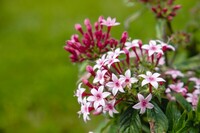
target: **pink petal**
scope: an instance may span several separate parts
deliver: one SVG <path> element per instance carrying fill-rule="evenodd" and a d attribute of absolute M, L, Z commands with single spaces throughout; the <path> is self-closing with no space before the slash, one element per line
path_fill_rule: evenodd
<path fill-rule="evenodd" d="M 90 96 L 86 99 L 89 101 L 95 101 L 95 97 L 94 96 Z"/>
<path fill-rule="evenodd" d="M 118 79 L 116 75 L 114 74 L 112 74 L 112 79 L 113 81 L 117 81 Z"/>
<path fill-rule="evenodd" d="M 136 104 L 131 108 L 137 109 L 140 109 L 141 107 L 141 103 L 140 102 Z"/>
<path fill-rule="evenodd" d="M 95 89 L 92 89 L 91 92 L 94 96 L 95 95 L 99 92 Z"/>
<path fill-rule="evenodd" d="M 138 95 L 139 102 L 140 101 L 144 100 L 143 94 L 142 96 L 140 93 L 136 94 Z"/>
<path fill-rule="evenodd" d="M 149 109 L 151 109 L 155 106 L 153 104 L 149 103 L 148 102 L 147 107 Z"/>
<path fill-rule="evenodd" d="M 156 78 L 156 81 L 160 82 L 164 82 L 166 81 L 162 78 Z"/>
<path fill-rule="evenodd" d="M 152 94 L 151 93 L 144 99 L 147 100 L 149 102 L 152 98 Z"/>
<path fill-rule="evenodd" d="M 152 76 L 157 78 L 158 77 L 161 75 L 158 73 L 154 73 Z"/>
<path fill-rule="evenodd" d="M 110 92 L 103 92 L 102 96 L 103 95 L 102 97 L 105 98 L 111 94 Z"/>
<path fill-rule="evenodd" d="M 131 77 L 131 72 L 129 68 L 125 73 L 126 78 L 127 77 Z"/>
<path fill-rule="evenodd" d="M 146 110 L 146 108 L 141 107 L 140 114 L 144 114 Z"/>

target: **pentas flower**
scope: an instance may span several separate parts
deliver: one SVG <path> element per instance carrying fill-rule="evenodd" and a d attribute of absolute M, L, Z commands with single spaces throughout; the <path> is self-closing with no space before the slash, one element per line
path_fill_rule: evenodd
<path fill-rule="evenodd" d="M 152 40 L 148 43 L 150 44 L 143 45 L 142 48 L 148 51 L 148 56 L 151 56 L 155 53 L 162 53 L 163 55 L 163 52 L 161 48 L 163 47 L 161 45 L 157 45 L 156 41 Z"/>
<path fill-rule="evenodd" d="M 89 113 L 90 115 L 90 109 L 89 111 L 90 106 L 90 102 L 87 102 L 86 98 L 84 98 L 81 104 L 81 110 L 77 113 L 80 115 L 78 116 L 83 115 L 83 118 L 85 122 L 88 120 L 90 120 Z"/>
<path fill-rule="evenodd" d="M 96 75 L 96 76 L 93 81 L 93 83 L 95 83 L 99 82 L 100 84 L 104 84 L 104 79 L 105 81 L 104 75 L 106 74 L 107 70 L 104 70 L 100 71 L 102 70 L 97 70 Z"/>
<path fill-rule="evenodd" d="M 94 106 L 94 107 L 96 110 L 99 105 L 105 106 L 105 98 L 109 96 L 110 94 L 110 92 L 103 92 L 104 88 L 104 86 L 101 86 L 97 89 L 99 90 L 93 89 L 91 90 L 92 96 L 90 96 L 86 99 L 90 102 L 93 102 Z"/>
<path fill-rule="evenodd" d="M 132 108 L 136 109 L 140 109 L 140 114 L 144 114 L 147 108 L 148 109 L 151 109 L 155 106 L 153 104 L 149 102 L 152 98 L 152 96 L 150 93 L 145 99 L 143 95 L 139 94 L 138 93 L 138 97 L 139 103 L 135 104 Z"/>
<path fill-rule="evenodd" d="M 162 78 L 161 78 L 159 73 L 155 72 L 155 73 L 150 72 L 149 68 L 152 70 L 156 70 L 156 66 L 158 70 L 160 66 L 158 66 L 149 60 L 149 54 L 141 47 L 143 46 L 142 41 L 138 40 L 133 40 L 132 43 L 138 43 L 136 45 L 132 44 L 128 50 L 128 43 L 126 43 L 125 47 L 119 48 L 112 48 L 107 52 L 102 55 L 95 60 L 93 66 L 87 65 L 86 70 L 90 76 L 82 79 L 82 82 L 85 86 L 85 90 L 81 89 L 81 83 L 77 90 L 77 96 L 78 100 L 81 105 L 82 111 L 79 111 L 79 114 L 83 115 L 85 121 L 89 119 L 89 114 L 98 115 L 104 113 L 108 113 L 111 117 L 118 112 L 116 109 L 116 107 L 124 102 L 128 99 L 131 100 L 134 95 L 133 91 L 142 95 L 141 89 L 144 85 L 149 84 L 149 92 L 153 94 L 152 91 L 152 86 L 157 89 L 160 82 L 166 81 Z M 142 104 L 140 104 L 141 113 L 145 112 L 146 108 L 152 108 L 151 104 L 148 104 L 151 98 L 151 94 L 146 98 L 139 98 Z M 158 53 L 154 52 L 153 55 L 157 60 L 156 62 L 160 62 L 161 58 L 163 58 L 163 54 Z M 143 77 L 142 84 L 138 84 L 134 86 L 132 86 L 138 82 L 138 80 L 136 77 Z M 145 68 L 143 72 L 147 74 L 141 74 L 140 69 L 140 67 Z M 139 104 L 135 107 L 139 109 Z M 135 56 L 130 55 L 133 53 Z M 85 92 L 87 88 L 87 94 Z M 129 90 L 124 91 L 128 88 Z"/>
<path fill-rule="evenodd" d="M 100 69 L 105 63 L 107 61 L 106 56 L 106 54 L 104 54 L 101 58 L 96 61 L 96 63 L 93 68 L 95 71 L 96 68 Z"/>
<path fill-rule="evenodd" d="M 184 83 L 182 82 L 180 82 L 175 84 L 171 84 L 169 85 L 169 89 L 170 89 L 176 92 L 180 93 L 184 96 L 187 92 L 187 90 L 188 89 L 184 88 Z"/>
<path fill-rule="evenodd" d="M 135 77 L 131 77 L 131 72 L 129 68 L 125 73 L 125 75 L 120 75 L 120 79 L 124 84 L 124 86 L 128 86 L 130 89 L 132 86 L 132 84 L 137 82 L 138 81 Z"/>
<path fill-rule="evenodd" d="M 182 74 L 179 70 L 171 69 L 172 70 L 168 70 L 164 73 L 167 75 L 173 76 L 171 77 L 174 79 L 175 79 L 179 77 L 184 77 L 183 72 Z"/>
<path fill-rule="evenodd" d="M 113 113 L 119 113 L 115 108 L 115 106 L 116 100 L 114 99 L 106 103 L 105 107 L 104 108 L 104 112 L 108 112 L 111 117 L 113 117 Z"/>
<path fill-rule="evenodd" d="M 200 78 L 192 77 L 188 80 L 191 81 L 195 82 L 196 86 L 200 86 Z"/>
<path fill-rule="evenodd" d="M 75 96 L 79 97 L 78 98 L 78 103 L 81 103 L 82 101 L 82 96 L 84 92 L 86 89 L 85 88 L 81 88 L 82 83 L 81 82 L 78 86 L 78 89 L 76 91 Z"/>
<path fill-rule="evenodd" d="M 122 83 L 123 83 L 121 79 L 118 79 L 116 75 L 114 74 L 112 74 L 112 81 L 107 83 L 106 86 L 107 86 L 111 89 L 114 96 L 116 95 L 118 91 L 122 92 L 123 94 L 125 92 L 123 88 Z"/>
<path fill-rule="evenodd" d="M 131 48 L 135 47 L 139 47 L 141 42 L 141 40 L 137 39 L 136 39 L 131 42 L 126 42 L 125 45 L 128 50 Z"/>
<path fill-rule="evenodd" d="M 199 100 L 199 96 L 200 92 L 199 90 L 196 90 L 192 93 L 187 93 L 187 97 L 186 100 L 191 103 L 194 108 L 197 106 Z"/>
<path fill-rule="evenodd" d="M 116 26 L 120 24 L 119 22 L 116 22 L 116 18 L 113 18 L 113 19 L 110 17 L 106 18 L 108 19 L 103 19 L 101 23 L 101 25 L 104 25 L 108 27 Z"/>
<path fill-rule="evenodd" d="M 163 42 L 159 40 L 156 40 L 156 42 L 160 43 L 161 47 L 162 45 L 162 50 L 165 51 L 170 50 L 175 51 L 175 48 L 173 46 Z"/>
<path fill-rule="evenodd" d="M 156 90 L 158 87 L 158 83 L 161 82 L 165 82 L 165 80 L 164 79 L 159 77 L 161 75 L 158 73 L 153 73 L 153 74 L 149 71 L 147 71 L 146 74 L 147 75 L 143 74 L 138 75 L 143 78 L 145 79 L 142 81 L 142 86 L 146 85 L 147 84 L 151 84 Z"/>

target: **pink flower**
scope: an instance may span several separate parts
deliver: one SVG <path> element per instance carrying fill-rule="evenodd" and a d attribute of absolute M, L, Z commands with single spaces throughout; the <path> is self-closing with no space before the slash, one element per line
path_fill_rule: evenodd
<path fill-rule="evenodd" d="M 151 109 L 155 106 L 151 103 L 148 102 L 152 99 L 152 95 L 150 93 L 146 98 L 142 97 L 144 96 L 138 93 L 138 95 L 139 103 L 136 104 L 132 107 L 135 109 L 140 109 L 140 114 L 141 114 L 145 113 L 146 109 L 146 108 Z"/>
<path fill-rule="evenodd" d="M 112 82 L 109 82 L 105 85 L 107 86 L 111 89 L 114 96 L 116 95 L 118 91 L 123 92 L 124 92 L 122 85 L 122 81 L 118 79 L 116 75 L 114 74 L 112 74 Z"/>
<path fill-rule="evenodd" d="M 106 54 L 104 54 L 101 58 L 96 61 L 96 63 L 93 68 L 95 71 L 96 68 L 100 69 L 105 63 L 107 61 L 106 56 Z"/>
<path fill-rule="evenodd" d="M 163 51 L 161 50 L 162 46 L 161 45 L 157 45 L 156 42 L 157 41 L 151 40 L 149 43 L 149 45 L 143 45 L 142 48 L 148 51 L 148 55 L 150 56 L 154 54 L 155 53 L 162 53 L 163 55 Z"/>
<path fill-rule="evenodd" d="M 118 48 L 113 51 L 111 51 L 107 52 L 108 56 L 107 54 L 107 58 L 113 58 L 114 56 L 114 58 L 118 57 L 121 53 L 124 53 L 124 51 L 121 51 L 120 48 Z"/>
<path fill-rule="evenodd" d="M 125 45 L 128 50 L 133 47 L 139 47 L 139 44 L 140 40 L 136 39 L 131 42 L 126 42 Z"/>
<path fill-rule="evenodd" d="M 176 84 L 170 84 L 169 87 L 170 89 L 176 92 L 181 93 L 182 93 L 183 97 L 187 92 L 187 89 L 183 87 L 184 85 L 184 83 L 182 82 L 180 82 Z"/>
<path fill-rule="evenodd" d="M 120 113 L 114 108 L 115 104 L 115 100 L 114 100 L 107 102 L 105 106 L 104 111 L 107 111 L 111 117 L 113 117 L 113 113 Z"/>
<path fill-rule="evenodd" d="M 107 70 L 102 70 L 104 71 L 98 70 L 95 77 L 93 81 L 93 83 L 95 83 L 99 82 L 100 84 L 104 84 L 104 79 L 105 81 L 104 75 L 106 74 Z"/>
<path fill-rule="evenodd" d="M 131 72 L 129 68 L 125 73 L 125 77 L 124 75 L 120 75 L 120 80 L 126 85 L 124 86 L 128 86 L 130 89 L 132 86 L 132 84 L 137 82 L 139 80 L 135 79 L 137 78 L 131 77 Z"/>
<path fill-rule="evenodd" d="M 162 50 L 164 51 L 171 50 L 175 51 L 175 49 L 172 45 L 168 45 L 168 44 L 163 42 L 159 40 L 155 40 L 159 43 L 160 43 L 161 47 L 162 45 Z"/>
<path fill-rule="evenodd" d="M 78 98 L 78 103 L 81 103 L 82 101 L 82 96 L 83 92 L 87 89 L 83 88 L 81 88 L 82 83 L 81 82 L 78 86 L 78 89 L 76 91 L 75 96 L 79 97 Z"/>
<path fill-rule="evenodd" d="M 152 74 L 149 70 L 148 72 L 147 70 L 146 75 L 142 74 L 138 76 L 145 78 L 144 79 L 142 82 L 142 86 L 147 85 L 145 84 L 150 84 L 155 88 L 157 89 L 158 87 L 158 82 L 164 82 L 166 81 L 162 78 L 159 78 L 160 74 L 158 73 L 156 73 Z"/>
<path fill-rule="evenodd" d="M 120 24 L 121 23 L 116 22 L 116 18 L 111 19 L 111 17 L 108 17 L 107 20 L 103 19 L 101 23 L 101 25 L 104 25 L 108 27 L 116 26 Z"/>
<path fill-rule="evenodd" d="M 110 94 L 110 92 L 103 92 L 104 88 L 104 86 L 101 86 L 97 89 L 99 90 L 93 89 L 91 90 L 92 96 L 90 96 L 86 99 L 89 100 L 87 101 L 94 102 L 93 105 L 94 103 L 94 108 L 97 109 L 99 105 L 105 106 L 105 98 L 109 96 Z"/>
<path fill-rule="evenodd" d="M 89 110 L 90 104 L 90 102 L 88 102 L 87 103 L 86 98 L 84 98 L 81 105 L 81 109 L 78 113 L 80 117 L 81 114 L 83 114 L 83 118 L 85 122 L 88 120 L 90 120 L 90 117 L 88 115 L 90 114 Z"/>
<path fill-rule="evenodd" d="M 107 67 L 110 68 L 113 63 L 120 62 L 120 60 L 116 57 L 108 57 L 106 63 L 105 61 L 105 65 L 109 66 Z"/>
<path fill-rule="evenodd" d="M 195 107 L 196 107 L 198 103 L 199 97 L 198 93 L 192 92 L 194 93 L 188 93 L 187 96 L 186 100 L 192 104 L 194 108 Z"/>
<path fill-rule="evenodd" d="M 171 69 L 173 70 L 167 70 L 165 73 L 165 74 L 170 75 L 171 75 L 173 79 L 176 79 L 178 77 L 183 77 L 184 76 L 183 73 L 179 72 L 181 71 L 175 70 Z"/>
<path fill-rule="evenodd" d="M 191 81 L 195 82 L 195 86 L 193 86 L 197 89 L 200 89 L 200 79 L 195 77 L 192 77 L 188 80 Z"/>

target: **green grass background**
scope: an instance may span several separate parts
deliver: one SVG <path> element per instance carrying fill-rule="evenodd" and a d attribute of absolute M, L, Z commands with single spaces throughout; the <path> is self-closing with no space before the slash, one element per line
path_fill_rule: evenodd
<path fill-rule="evenodd" d="M 125 19 L 133 13 L 141 9 L 141 5 L 134 7 L 126 7 L 122 0 L 50 0 L 1 0 L 0 3 L 0 133 L 83 133 L 95 129 L 98 125 L 98 121 L 101 117 L 92 117 L 93 120 L 85 124 L 82 119 L 78 118 L 77 112 L 80 108 L 75 97 L 73 97 L 76 86 L 76 82 L 78 79 L 78 66 L 71 63 L 68 57 L 70 55 L 63 50 L 65 42 L 72 34 L 77 33 L 74 29 L 74 24 L 79 23 L 83 24 L 84 18 L 90 18 L 92 23 L 96 21 L 100 15 L 116 17 L 118 22 L 122 22 L 120 26 L 113 28 L 112 33 L 114 37 L 119 38 L 124 29 L 123 23 Z M 145 41 L 155 38 L 155 20 L 154 16 L 150 11 L 146 11 L 142 16 L 131 24 L 131 28 L 127 31 L 132 38 L 139 38 Z M 183 8 L 179 11 L 178 16 L 174 19 L 173 24 L 174 29 L 183 29 L 190 15 L 189 10 L 199 0 L 177 0 L 177 3 L 182 4 Z"/>

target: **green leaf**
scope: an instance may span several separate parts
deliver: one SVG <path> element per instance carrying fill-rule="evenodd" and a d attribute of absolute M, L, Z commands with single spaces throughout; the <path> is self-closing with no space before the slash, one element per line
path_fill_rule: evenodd
<path fill-rule="evenodd" d="M 127 133 L 141 133 L 142 131 L 142 126 L 139 115 L 138 114 L 137 110 L 133 109 L 131 105 L 130 107 L 128 107 L 125 111 L 120 117 L 120 131 L 124 133 L 124 132 Z"/>
<path fill-rule="evenodd" d="M 156 133 L 160 133 L 167 132 L 168 128 L 168 120 L 166 116 L 163 112 L 155 102 L 153 102 L 154 106 L 154 108 L 150 110 L 148 108 L 147 113 L 147 115 L 149 122 L 153 122 L 154 124 L 154 130 Z"/>
<path fill-rule="evenodd" d="M 169 127 L 168 131 L 171 131 L 173 128 L 174 124 L 176 124 L 181 115 L 180 111 L 178 110 L 176 102 L 171 101 L 171 102 L 168 103 L 166 110 L 166 115 L 168 119 L 169 123 Z"/>
<path fill-rule="evenodd" d="M 181 105 L 183 109 L 187 110 L 187 112 L 190 112 L 192 109 L 192 107 L 181 94 L 176 94 L 174 95 L 176 98 L 177 102 Z"/>
<path fill-rule="evenodd" d="M 176 64 L 176 67 L 180 69 L 181 70 L 195 70 L 193 71 L 199 70 L 200 66 L 200 54 L 199 54 L 195 56 L 185 60 L 182 62 L 178 64 Z"/>
<path fill-rule="evenodd" d="M 199 99 L 196 111 L 196 118 L 199 123 L 200 123 L 200 97 Z"/>
<path fill-rule="evenodd" d="M 184 111 L 181 116 L 178 120 L 176 124 L 175 122 L 173 128 L 174 126 L 174 130 L 172 131 L 176 132 L 182 128 L 185 124 L 186 119 L 185 121 L 187 113 L 188 112 Z"/>

